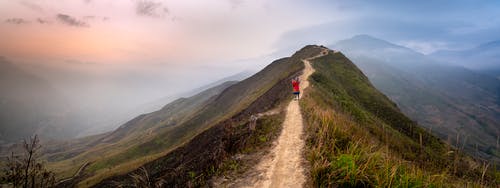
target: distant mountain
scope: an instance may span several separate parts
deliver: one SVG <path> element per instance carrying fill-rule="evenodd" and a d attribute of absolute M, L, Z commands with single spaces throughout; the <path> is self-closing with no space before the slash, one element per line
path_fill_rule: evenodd
<path fill-rule="evenodd" d="M 119 118 L 115 117 L 117 119 L 122 119 L 122 121 L 118 123 L 110 123 L 99 126 L 95 126 L 80 132 L 78 137 L 93 135 L 103 133 L 115 129 L 119 125 L 126 123 L 130 119 L 135 117 L 139 114 L 144 114 L 154 112 L 159 110 L 166 105 L 180 98 L 187 98 L 214 87 L 218 86 L 227 82 L 231 82 L 240 81 L 249 77 L 253 73 L 250 71 L 243 71 L 238 73 L 228 76 L 216 81 L 194 89 L 186 91 L 179 91 L 178 93 L 160 98 L 155 100 L 138 106 L 122 114 Z M 125 117 L 130 117 L 126 120 Z"/>
<path fill-rule="evenodd" d="M 62 95 L 46 81 L 23 70 L 11 63 L 5 58 L 0 58 L 0 95 L 0 144 L 7 143 L 16 142 L 24 138 L 31 136 L 36 133 L 43 137 L 58 138 L 63 138 L 74 130 L 69 129 L 66 123 L 70 123 L 64 119 L 70 107 Z"/>
<path fill-rule="evenodd" d="M 407 48 L 392 44 L 388 42 L 365 35 L 337 42 L 333 47 L 342 51 L 363 71 L 377 88 L 397 103 L 404 113 L 443 139 L 448 140 L 457 147 L 464 147 L 469 152 L 485 158 L 498 160 L 500 156 L 496 147 L 496 141 L 500 131 L 500 106 L 500 83 L 497 79 L 460 67 L 437 62 L 431 58 Z"/>
<path fill-rule="evenodd" d="M 228 76 L 216 81 L 203 86 L 198 88 L 196 88 L 187 92 L 183 93 L 184 96 L 191 96 L 196 94 L 200 92 L 201 91 L 214 87 L 221 84 L 225 82 L 232 81 L 240 81 L 245 79 L 249 77 L 255 73 L 256 72 L 254 72 L 247 70 L 246 71 L 242 71 L 238 73 Z"/>
<path fill-rule="evenodd" d="M 197 94 L 202 91 L 209 89 L 230 81 L 240 81 L 245 79 L 252 75 L 252 71 L 243 71 L 238 73 L 228 76 L 216 81 L 188 91 L 182 92 L 173 96 L 168 96 L 147 104 L 142 107 L 143 108 L 152 109 L 157 110 L 154 108 L 161 108 L 163 104 L 165 104 L 177 98 L 185 97 L 189 97 Z M 144 107 L 147 106 L 149 107 Z"/>
<path fill-rule="evenodd" d="M 474 48 L 463 50 L 457 50 L 453 51 L 449 50 L 443 50 L 432 53 L 430 56 L 440 61 L 455 65 L 463 66 L 471 69 L 476 70 L 492 75 L 496 77 L 500 77 L 500 40 L 482 44 Z"/>

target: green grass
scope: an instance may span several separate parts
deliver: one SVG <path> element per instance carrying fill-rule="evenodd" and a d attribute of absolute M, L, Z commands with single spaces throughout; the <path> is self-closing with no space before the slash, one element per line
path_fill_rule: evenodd
<path fill-rule="evenodd" d="M 476 161 L 458 152 L 427 132 L 400 112 L 396 105 L 385 96 L 374 88 L 360 70 L 341 53 L 330 54 L 314 60 L 313 65 L 316 71 L 310 78 L 312 89 L 307 90 L 301 103 L 301 107 L 307 126 L 307 158 L 311 164 L 311 177 L 314 187 L 330 187 L 334 186 L 347 187 L 450 187 L 498 185 L 498 181 L 489 172 L 482 176 L 483 167 Z"/>

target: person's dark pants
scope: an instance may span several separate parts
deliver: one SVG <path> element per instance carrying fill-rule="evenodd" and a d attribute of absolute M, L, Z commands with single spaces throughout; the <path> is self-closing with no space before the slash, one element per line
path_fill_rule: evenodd
<path fill-rule="evenodd" d="M 296 97 L 296 99 L 299 99 L 300 93 L 301 92 L 293 92 L 293 93 Z"/>

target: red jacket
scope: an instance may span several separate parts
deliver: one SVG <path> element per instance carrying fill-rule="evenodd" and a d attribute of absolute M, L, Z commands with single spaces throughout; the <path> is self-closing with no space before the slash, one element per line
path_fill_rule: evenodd
<path fill-rule="evenodd" d="M 293 80 L 292 83 L 294 91 L 295 92 L 299 92 L 300 91 L 299 88 L 300 81 L 297 81 Z"/>

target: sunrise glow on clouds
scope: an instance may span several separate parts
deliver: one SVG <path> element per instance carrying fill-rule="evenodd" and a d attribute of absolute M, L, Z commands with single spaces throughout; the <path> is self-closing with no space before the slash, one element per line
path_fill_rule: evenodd
<path fill-rule="evenodd" d="M 261 1 L 241 1 L 237 0 L 219 1 L 179 1 L 143 0 L 99 0 L 47 1 L 37 0 L 31 1 L 27 0 L 13 1 L 2 0 L 0 4 L 0 30 L 2 31 L 0 49 L 3 56 L 18 58 L 45 59 L 52 61 L 74 59 L 81 61 L 108 63 L 131 63 L 146 62 L 150 63 L 173 62 L 226 61 L 233 59 L 250 58 L 268 53 L 272 49 L 272 45 L 280 35 L 289 30 L 324 21 L 314 18 L 321 18 L 323 13 L 307 12 L 308 16 L 301 16 L 299 6 Z"/>
<path fill-rule="evenodd" d="M 372 1 L 280 0 L 141 0 L 0 0 L 0 55 L 17 61 L 51 65 L 72 62 L 80 62 L 81 64 L 118 66 L 133 65 L 143 68 L 157 69 L 156 65 L 193 68 L 210 67 L 219 70 L 225 69 L 237 72 L 246 69 L 259 69 L 280 56 L 273 56 L 265 60 L 255 59 L 282 50 L 286 56 L 306 44 L 319 44 L 326 45 L 360 34 L 366 34 L 408 47 L 423 53 L 429 53 L 441 49 L 456 49 L 470 47 L 500 38 L 500 28 L 499 3 L 494 1 L 429 1 L 407 2 L 388 0 L 377 2 Z M 242 65 L 235 62 L 251 59 Z"/>

